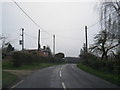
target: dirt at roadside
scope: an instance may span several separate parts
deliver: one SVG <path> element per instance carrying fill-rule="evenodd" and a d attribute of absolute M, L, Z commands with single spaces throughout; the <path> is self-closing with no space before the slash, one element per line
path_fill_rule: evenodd
<path fill-rule="evenodd" d="M 2 71 L 10 72 L 10 73 L 15 75 L 20 79 L 21 79 L 33 73 L 35 71 L 33 70 L 4 70 Z"/>

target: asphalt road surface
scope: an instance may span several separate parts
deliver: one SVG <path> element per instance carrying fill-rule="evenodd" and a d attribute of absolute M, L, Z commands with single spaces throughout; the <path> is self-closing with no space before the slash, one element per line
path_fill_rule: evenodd
<path fill-rule="evenodd" d="M 77 67 L 76 66 L 75 64 L 64 64 L 66 65 L 61 65 L 53 66 L 41 69 L 38 70 L 33 73 L 22 80 L 18 83 L 15 85 L 11 87 L 14 88 L 61 88 L 65 89 L 70 88 L 114 88 L 118 87 L 104 80 L 93 75 L 88 73 L 81 70 Z"/>

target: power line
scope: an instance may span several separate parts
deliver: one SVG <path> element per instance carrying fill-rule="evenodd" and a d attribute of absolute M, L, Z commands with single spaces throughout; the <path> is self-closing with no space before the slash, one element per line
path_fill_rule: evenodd
<path fill-rule="evenodd" d="M 99 20 L 98 22 L 88 27 L 89 28 L 93 27 L 94 26 L 100 22 Z M 114 17 L 112 18 L 116 18 L 118 17 Z M 108 23 L 107 21 L 106 23 Z M 101 19 L 101 21 L 102 21 L 102 20 Z"/>
<path fill-rule="evenodd" d="M 49 39 L 53 37 L 48 37 L 46 38 L 40 38 L 43 39 Z"/>
<path fill-rule="evenodd" d="M 25 34 L 30 37 L 34 39 L 39 39 L 36 37 L 31 35 L 24 32 L 24 34 Z M 47 37 L 45 38 L 40 38 L 43 39 L 49 39 L 53 37 Z"/>
<path fill-rule="evenodd" d="M 94 26 L 98 23 L 102 21 L 107 18 L 110 14 L 114 13 L 115 11 L 106 16 L 102 19 L 93 24 L 93 25 L 87 27 L 90 28 Z"/>
<path fill-rule="evenodd" d="M 39 25 L 27 14 L 18 4 L 18 3 L 13 0 L 13 1 L 17 6 L 28 18 L 38 27 L 50 35 L 53 35 L 51 34 L 45 30 Z"/>
<path fill-rule="evenodd" d="M 33 41 L 32 43 L 31 40 L 28 39 L 27 41 L 31 47 L 35 47 L 33 45 Z"/>
<path fill-rule="evenodd" d="M 53 35 L 51 34 L 45 30 L 41 29 L 49 35 Z"/>
<path fill-rule="evenodd" d="M 69 37 L 58 35 L 57 34 L 57 38 L 65 39 L 69 39 L 78 40 L 81 38 L 79 37 Z"/>
<path fill-rule="evenodd" d="M 34 23 L 37 27 L 42 28 L 29 16 L 20 6 L 13 0 L 14 2 L 23 13 Z"/>
<path fill-rule="evenodd" d="M 24 34 L 25 34 L 30 37 L 36 39 L 38 38 L 31 35 L 24 32 Z"/>
<path fill-rule="evenodd" d="M 81 38 L 77 37 L 79 38 L 75 37 L 77 38 L 71 37 L 66 37 L 62 36 L 58 35 L 60 36 L 57 35 L 57 38 L 60 39 L 67 39 L 78 40 Z M 37 39 L 37 37 L 36 37 L 24 32 L 24 34 L 25 34 L 30 37 L 34 39 Z M 40 38 L 43 40 L 53 38 L 51 37 L 47 37 L 45 38 Z"/>
<path fill-rule="evenodd" d="M 45 30 L 32 19 L 23 9 L 24 8 L 21 8 L 19 4 L 13 0 L 13 1 L 22 12 L 31 20 L 34 24 L 45 32 L 50 35 L 53 35 L 51 34 Z M 101 21 L 107 18 L 110 14 L 108 15 L 99 21 L 94 24 L 90 26 L 88 26 L 88 29 L 94 26 Z M 27 34 L 25 34 L 35 39 L 36 39 L 38 38 L 31 35 Z M 48 39 L 52 37 L 47 37 L 49 38 L 41 38 L 44 39 Z M 111 12 L 114 13 L 116 11 Z"/>

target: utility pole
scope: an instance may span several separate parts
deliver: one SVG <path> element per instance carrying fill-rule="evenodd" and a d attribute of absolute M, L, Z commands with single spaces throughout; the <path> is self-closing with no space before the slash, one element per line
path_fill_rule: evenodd
<path fill-rule="evenodd" d="M 53 57 L 55 54 L 55 35 L 53 35 Z"/>
<path fill-rule="evenodd" d="M 20 45 L 22 45 L 22 52 L 24 49 L 24 28 L 21 28 L 22 32 L 22 34 L 19 34 L 22 36 L 22 40 L 20 40 Z"/>
<path fill-rule="evenodd" d="M 88 45 L 87 38 L 87 26 L 85 26 L 85 36 L 86 40 L 85 47 L 85 52 L 86 58 L 85 56 L 86 64 L 88 64 L 88 54 L 87 56 L 88 51 L 88 47 L 87 43 Z"/>
<path fill-rule="evenodd" d="M 87 35 L 87 26 L 85 26 L 85 32 L 86 44 L 85 43 L 86 49 L 86 53 L 88 53 L 88 46 Z"/>
<path fill-rule="evenodd" d="M 38 35 L 38 52 L 40 49 L 40 30 L 39 28 Z"/>
<path fill-rule="evenodd" d="M 22 50 L 24 50 L 24 29 L 22 27 Z"/>

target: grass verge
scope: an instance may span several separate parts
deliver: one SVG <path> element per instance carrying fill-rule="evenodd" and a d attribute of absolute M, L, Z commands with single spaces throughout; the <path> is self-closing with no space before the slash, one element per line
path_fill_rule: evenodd
<path fill-rule="evenodd" d="M 76 67 L 78 67 L 83 70 L 92 74 L 96 76 L 104 79 L 110 82 L 119 86 L 120 86 L 120 76 L 116 75 L 117 74 L 112 74 L 104 72 L 99 71 L 87 66 L 80 63 L 76 65 L 78 66 Z"/>
<path fill-rule="evenodd" d="M 59 65 L 63 63 L 35 63 L 31 65 L 25 65 L 18 67 L 11 66 L 13 65 L 9 62 L 4 62 L 2 66 L 2 69 L 5 70 L 34 70 L 47 67 L 55 65 Z M 2 77 L 3 75 L 2 80 L 2 87 L 4 88 L 8 88 L 6 87 L 10 88 L 9 87 L 17 82 L 19 78 L 17 78 L 19 77 L 10 73 L 11 72 L 2 71 Z"/>
<path fill-rule="evenodd" d="M 15 81 L 16 83 L 17 77 L 17 76 L 12 74 L 8 72 L 2 71 L 2 88 L 8 87 L 14 83 Z"/>
<path fill-rule="evenodd" d="M 2 64 L 2 68 L 5 69 L 19 70 L 31 70 L 43 68 L 55 65 L 59 65 L 63 63 L 34 63 L 31 65 L 23 65 L 19 67 L 17 67 L 13 66 L 10 62 L 5 62 Z"/>

